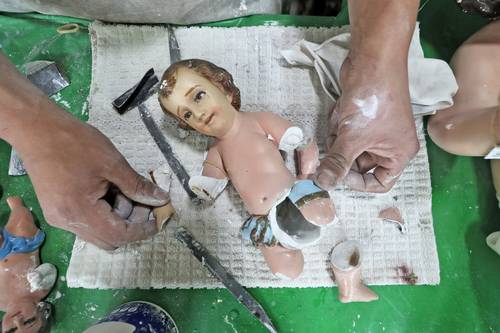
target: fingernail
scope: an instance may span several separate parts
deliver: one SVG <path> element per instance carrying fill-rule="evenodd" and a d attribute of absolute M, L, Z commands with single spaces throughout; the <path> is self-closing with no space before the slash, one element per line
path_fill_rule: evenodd
<path fill-rule="evenodd" d="M 169 193 L 158 186 L 157 185 L 153 192 L 153 196 L 157 199 L 163 201 L 162 204 L 166 204 L 169 200 L 170 198 Z"/>
<path fill-rule="evenodd" d="M 317 181 L 321 187 L 327 189 L 332 188 L 335 182 L 335 177 L 332 175 L 326 172 L 321 172 L 317 177 Z"/>

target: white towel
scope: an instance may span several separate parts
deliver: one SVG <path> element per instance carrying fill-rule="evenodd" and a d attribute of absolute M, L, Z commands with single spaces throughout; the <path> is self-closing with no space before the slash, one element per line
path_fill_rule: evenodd
<path fill-rule="evenodd" d="M 453 106 L 453 97 L 458 89 L 456 81 L 452 71 L 446 62 L 436 59 L 424 58 L 419 36 L 419 29 L 418 24 L 412 38 L 408 58 L 409 89 L 412 107 L 415 117 L 433 113 L 437 110 Z M 349 51 L 351 36 L 350 31 L 333 36 L 320 44 L 308 41 L 304 39 L 299 41 L 292 47 L 281 51 L 282 55 L 290 65 L 312 66 L 318 75 L 325 92 L 332 100 L 336 100 L 341 93 L 339 77 L 341 66 Z"/>
<path fill-rule="evenodd" d="M 212 288 L 221 286 L 189 252 L 173 238 L 173 230 L 178 225 L 186 226 L 220 261 L 243 285 L 250 287 L 317 287 L 334 285 L 327 264 L 329 250 L 345 238 L 358 240 L 364 249 L 363 276 L 367 284 L 405 284 L 400 267 L 407 266 L 418 278 L 417 284 L 439 284 L 439 267 L 432 223 L 431 206 L 431 187 L 422 118 L 416 120 L 421 149 L 391 192 L 384 194 L 355 193 L 342 188 L 331 192 L 340 218 L 339 223 L 327 229 L 325 236 L 318 245 L 304 250 L 305 266 L 303 274 L 295 281 L 285 281 L 273 276 L 259 251 L 239 237 L 239 229 L 247 214 L 236 191 L 230 186 L 208 207 L 193 207 L 179 182 L 175 178 L 171 185 L 171 197 L 177 212 L 177 218 L 170 222 L 166 229 L 151 240 L 129 245 L 114 252 L 103 251 L 76 239 L 67 276 L 69 287 L 102 288 Z M 306 135 L 315 135 L 319 143 L 323 143 L 326 133 L 326 117 L 332 103 L 323 92 L 316 76 L 312 76 L 309 69 L 282 67 L 280 50 L 291 46 L 298 40 L 304 39 L 319 42 L 346 30 L 335 28 L 291 28 L 266 26 L 239 28 L 177 28 L 176 33 L 183 58 L 204 58 L 223 67 L 233 74 L 236 84 L 241 89 L 242 112 L 269 111 L 279 114 L 305 129 Z M 93 24 L 89 27 L 92 40 L 93 66 L 89 104 L 90 122 L 108 136 L 135 169 L 144 174 L 166 162 L 139 118 L 137 108 L 121 116 L 112 108 L 111 101 L 138 82 L 147 70 L 153 66 L 160 76 L 169 64 L 168 33 L 164 27 Z M 209 140 L 194 132 L 184 139 L 179 134 L 173 119 L 162 114 L 157 99 L 153 96 L 146 103 L 176 154 L 190 174 L 198 174 Z M 391 223 L 384 223 L 377 217 L 380 210 L 392 205 L 399 206 L 409 232 L 403 234 Z"/>

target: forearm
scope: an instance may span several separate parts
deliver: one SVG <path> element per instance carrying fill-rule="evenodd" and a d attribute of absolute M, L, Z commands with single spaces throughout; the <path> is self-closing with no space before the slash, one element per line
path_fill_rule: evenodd
<path fill-rule="evenodd" d="M 351 60 L 373 61 L 375 63 L 382 61 L 391 62 L 397 61 L 406 63 L 409 45 L 415 26 L 419 0 L 375 0 L 371 1 L 361 0 L 349 0 L 349 13 L 352 33 L 351 50 L 349 56 Z"/>

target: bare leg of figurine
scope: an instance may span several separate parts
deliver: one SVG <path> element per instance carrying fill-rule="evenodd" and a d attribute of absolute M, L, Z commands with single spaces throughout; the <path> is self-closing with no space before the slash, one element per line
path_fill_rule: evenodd
<path fill-rule="evenodd" d="M 281 278 L 288 279 L 295 279 L 303 272 L 304 261 L 303 253 L 299 250 L 286 248 L 280 244 L 271 230 L 267 217 L 263 216 L 254 216 L 247 219 L 241 229 L 241 234 L 243 239 L 249 241 L 260 250 L 268 266 L 273 274 Z"/>
<path fill-rule="evenodd" d="M 330 259 L 332 268 L 339 291 L 339 299 L 342 303 L 357 302 L 369 302 L 378 299 L 378 295 L 363 284 L 361 277 L 361 256 L 359 248 L 359 243 L 355 241 L 344 241 L 336 246 L 332 251 Z"/>
<path fill-rule="evenodd" d="M 319 198 L 308 201 L 299 208 L 303 216 L 310 222 L 316 225 L 324 226 L 335 222 L 336 212 L 335 207 L 331 199 L 332 198 Z M 307 145 L 297 150 L 297 157 L 299 174 L 297 175 L 297 179 L 312 179 L 312 178 L 319 164 L 319 151 L 316 142 L 312 141 Z"/>
<path fill-rule="evenodd" d="M 299 250 L 293 250 L 285 248 L 279 245 L 271 246 L 267 246 L 261 245 L 259 248 L 273 274 L 284 279 L 295 279 L 302 273 L 304 264 L 304 258 L 302 252 Z"/>

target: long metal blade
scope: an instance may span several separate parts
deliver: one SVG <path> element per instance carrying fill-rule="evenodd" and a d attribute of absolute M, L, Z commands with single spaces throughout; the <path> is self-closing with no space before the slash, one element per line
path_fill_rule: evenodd
<path fill-rule="evenodd" d="M 224 285 L 237 299 L 241 303 L 271 332 L 275 333 L 277 332 L 268 316 L 262 307 L 234 278 L 204 246 L 194 238 L 192 234 L 186 229 L 180 226 L 177 230 L 175 235 L 176 239 L 187 246 L 195 257 L 217 278 L 221 281 Z"/>
<path fill-rule="evenodd" d="M 144 104 L 139 104 L 138 106 L 140 117 L 162 153 L 166 159 L 170 167 L 191 199 L 196 204 L 198 204 L 200 200 L 193 191 L 189 188 L 189 181 L 190 177 L 180 162 L 175 156 L 171 146 L 166 140 L 155 122 L 151 114 Z"/>

